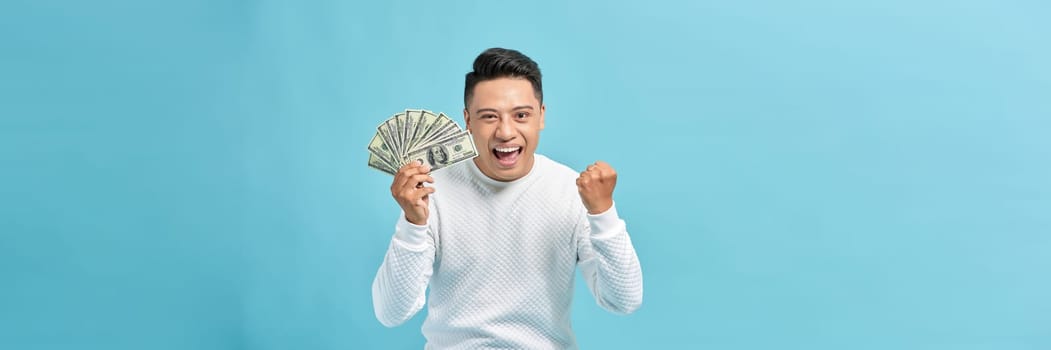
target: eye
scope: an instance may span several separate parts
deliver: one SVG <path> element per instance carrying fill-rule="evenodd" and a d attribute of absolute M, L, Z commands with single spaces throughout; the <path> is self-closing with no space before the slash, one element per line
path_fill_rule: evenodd
<path fill-rule="evenodd" d="M 525 112 L 519 112 L 515 115 L 516 119 L 524 119 L 528 117 L 529 115 L 529 113 Z"/>
<path fill-rule="evenodd" d="M 485 114 L 480 116 L 480 119 L 486 120 L 491 119 L 495 119 L 496 117 L 496 115 L 492 114 Z"/>

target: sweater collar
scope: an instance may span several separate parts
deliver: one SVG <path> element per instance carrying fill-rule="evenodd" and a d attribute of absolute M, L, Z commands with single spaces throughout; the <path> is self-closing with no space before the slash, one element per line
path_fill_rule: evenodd
<path fill-rule="evenodd" d="M 511 181 L 500 181 L 493 179 L 482 173 L 473 160 L 469 162 L 471 164 L 467 167 L 470 169 L 472 176 L 480 182 L 488 186 L 498 189 L 504 189 L 518 184 L 525 183 L 529 179 L 536 176 L 537 170 L 541 163 L 547 160 L 547 158 L 539 154 L 534 153 L 534 161 L 530 170 L 526 175 L 518 179 Z"/>

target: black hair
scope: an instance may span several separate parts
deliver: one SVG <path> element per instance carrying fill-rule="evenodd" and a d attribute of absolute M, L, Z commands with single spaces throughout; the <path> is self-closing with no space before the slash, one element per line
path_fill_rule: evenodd
<path fill-rule="evenodd" d="M 466 74 L 465 80 L 464 101 L 465 108 L 473 95 L 475 86 L 480 82 L 506 77 L 517 78 L 523 78 L 529 81 L 533 88 L 536 97 L 542 104 L 543 98 L 541 72 L 536 62 L 520 52 L 512 49 L 496 48 L 490 48 L 481 53 L 475 60 L 473 64 L 473 71 Z"/>

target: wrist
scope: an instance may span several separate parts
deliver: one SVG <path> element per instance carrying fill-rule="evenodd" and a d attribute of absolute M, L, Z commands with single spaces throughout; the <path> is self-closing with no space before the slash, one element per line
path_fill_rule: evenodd
<path fill-rule="evenodd" d="M 405 216 L 406 221 L 414 225 L 421 226 L 425 226 L 427 221 L 426 218 L 421 219 L 412 217 L 408 215 Z"/>
<path fill-rule="evenodd" d="M 605 212 L 609 210 L 613 205 L 612 199 L 606 199 L 608 200 L 603 200 L 599 202 L 587 207 L 588 214 L 593 215 L 597 215 Z"/>

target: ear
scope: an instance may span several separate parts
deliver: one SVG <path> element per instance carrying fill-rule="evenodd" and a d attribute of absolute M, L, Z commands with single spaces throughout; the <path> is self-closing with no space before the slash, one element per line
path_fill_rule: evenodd
<path fill-rule="evenodd" d="M 465 107 L 463 111 L 464 119 L 465 129 L 470 129 L 470 120 L 469 116 L 468 111 Z"/>
<path fill-rule="evenodd" d="M 541 105 L 540 109 L 539 124 L 539 130 L 543 130 L 545 125 L 545 121 L 544 117 L 546 112 L 546 105 L 542 104 Z"/>

